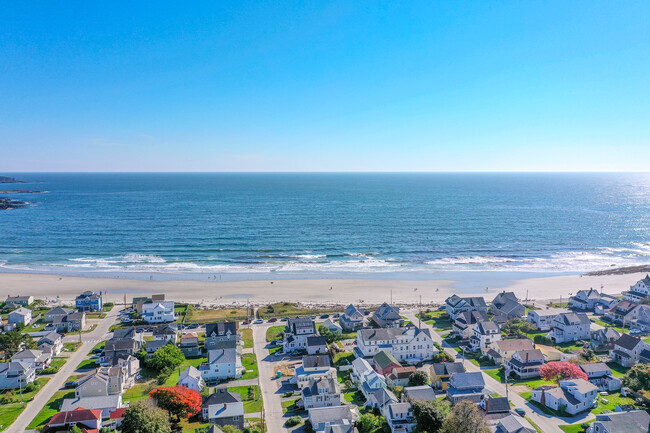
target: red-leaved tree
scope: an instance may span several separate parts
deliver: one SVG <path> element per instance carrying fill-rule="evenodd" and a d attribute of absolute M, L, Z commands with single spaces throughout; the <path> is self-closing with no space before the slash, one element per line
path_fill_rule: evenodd
<path fill-rule="evenodd" d="M 546 380 L 558 382 L 565 379 L 581 379 L 588 380 L 587 376 L 578 365 L 570 362 L 550 362 L 540 367 L 540 376 Z"/>
<path fill-rule="evenodd" d="M 165 410 L 170 414 L 170 418 L 175 417 L 177 422 L 182 418 L 187 418 L 199 412 L 201 409 L 202 398 L 199 392 L 178 385 L 173 387 L 159 387 L 150 392 L 149 396 L 155 401 L 158 407 Z"/>

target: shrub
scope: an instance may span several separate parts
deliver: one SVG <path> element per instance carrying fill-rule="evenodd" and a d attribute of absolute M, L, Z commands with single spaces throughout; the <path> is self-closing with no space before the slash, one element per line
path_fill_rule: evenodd
<path fill-rule="evenodd" d="M 293 427 L 298 425 L 302 423 L 302 418 L 299 416 L 291 416 L 285 423 L 285 425 L 288 427 Z"/>
<path fill-rule="evenodd" d="M 552 345 L 553 343 L 551 339 L 543 335 L 536 335 L 533 340 L 536 344 L 547 345 Z"/>

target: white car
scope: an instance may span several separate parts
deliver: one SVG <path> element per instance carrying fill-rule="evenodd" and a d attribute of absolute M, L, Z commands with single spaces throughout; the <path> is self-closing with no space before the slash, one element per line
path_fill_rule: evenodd
<path fill-rule="evenodd" d="M 264 320 L 262 319 L 258 319 L 253 322 L 255 324 L 260 324 L 264 323 Z"/>

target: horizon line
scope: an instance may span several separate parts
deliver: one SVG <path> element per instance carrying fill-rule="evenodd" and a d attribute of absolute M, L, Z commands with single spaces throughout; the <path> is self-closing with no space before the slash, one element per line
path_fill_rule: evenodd
<path fill-rule="evenodd" d="M 31 174 L 537 174 L 650 174 L 650 171 L 591 170 L 532 170 L 528 171 L 506 170 L 447 170 L 425 171 L 416 170 L 410 171 L 357 170 L 323 171 L 44 171 L 0 171 L 0 175 Z"/>

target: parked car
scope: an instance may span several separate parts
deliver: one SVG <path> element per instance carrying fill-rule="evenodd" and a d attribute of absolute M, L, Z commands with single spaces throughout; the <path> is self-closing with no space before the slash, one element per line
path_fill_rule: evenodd
<path fill-rule="evenodd" d="M 77 387 L 78 383 L 77 381 L 69 381 L 65 383 L 65 387 L 66 389 L 75 388 Z"/>
<path fill-rule="evenodd" d="M 262 319 L 256 319 L 254 322 L 254 324 L 261 324 L 265 321 Z"/>
<path fill-rule="evenodd" d="M 333 318 L 340 318 L 340 313 L 337 313 L 333 315 Z"/>
<path fill-rule="evenodd" d="M 93 352 L 94 354 L 101 353 L 103 352 L 103 348 L 96 348 L 92 350 L 94 351 Z"/>
<path fill-rule="evenodd" d="M 322 314 L 320 317 L 320 319 L 326 319 L 330 317 L 330 315 L 328 314 Z"/>
<path fill-rule="evenodd" d="M 276 318 L 271 318 L 267 320 L 269 321 L 267 322 L 272 323 L 276 322 L 279 320 Z"/>
<path fill-rule="evenodd" d="M 515 408 L 514 411 L 520 416 L 524 417 L 525 415 L 525 410 L 522 408 Z"/>
<path fill-rule="evenodd" d="M 249 322 L 247 321 L 242 321 L 242 325 L 249 325 Z"/>
<path fill-rule="evenodd" d="M 188 329 L 195 329 L 199 327 L 200 326 L 196 323 L 193 323 L 189 325 L 185 328 Z"/>
<path fill-rule="evenodd" d="M 144 331 L 144 329 L 142 328 L 138 328 L 134 331 L 137 333 L 143 333 Z"/>
<path fill-rule="evenodd" d="M 289 317 L 285 317 L 281 319 L 281 321 L 286 322 L 289 320 Z"/>

